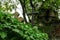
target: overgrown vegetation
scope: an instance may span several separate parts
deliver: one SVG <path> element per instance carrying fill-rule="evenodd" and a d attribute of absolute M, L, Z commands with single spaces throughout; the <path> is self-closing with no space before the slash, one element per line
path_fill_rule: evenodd
<path fill-rule="evenodd" d="M 45 32 L 44 34 L 40 29 L 39 31 L 37 26 L 32 27 L 32 25 L 30 24 L 25 24 L 20 22 L 15 18 L 11 17 L 14 16 L 8 13 L 0 12 L 0 40 L 48 40 L 48 36 Z"/>
<path fill-rule="evenodd" d="M 42 29 L 45 32 L 49 34 L 49 36 L 52 36 L 54 33 L 52 31 L 54 31 L 56 29 L 57 26 L 57 24 L 59 25 L 60 24 L 60 19 L 59 18 L 60 18 L 60 15 L 59 14 L 60 14 L 59 10 L 60 11 L 60 0 L 16 0 L 17 3 L 16 4 L 13 2 L 13 0 L 6 0 L 2 3 L 2 0 L 0 1 L 0 12 L 2 10 L 3 11 L 9 12 L 12 11 L 12 9 L 16 9 L 17 5 L 19 4 L 19 1 L 21 2 L 22 7 L 24 10 L 23 10 L 23 14 L 27 13 L 27 14 L 29 14 L 29 13 L 31 14 L 37 12 L 36 14 L 35 13 L 33 18 L 35 19 L 33 21 L 34 21 L 34 23 L 35 25 L 39 26 L 39 29 Z M 1 19 L 1 22 L 0 23 L 1 25 L 0 26 L 1 26 L 1 29 L 0 29 L 1 30 L 0 36 L 1 35 L 1 40 L 21 40 L 22 39 L 22 40 L 35 40 L 36 39 L 36 40 L 43 40 L 48 37 L 45 36 L 44 35 L 46 35 L 46 34 L 41 32 L 41 30 L 38 30 L 38 28 L 35 26 L 35 27 L 32 27 L 32 25 L 31 24 L 24 24 L 24 23 L 22 23 L 17 20 L 18 19 L 12 18 L 11 15 L 9 14 L 8 15 L 7 14 L 0 14 L 0 19 Z M 31 15 L 30 16 L 28 15 L 29 16 L 30 20 L 33 20 L 30 18 L 31 17 Z M 33 7 L 31 6 L 31 3 L 32 3 Z M 34 10 L 32 10 L 34 8 Z M 3 34 L 2 36 L 1 34 Z M 13 36 L 11 36 L 13 34 Z M 5 35 L 4 37 L 3 35 Z M 40 36 L 37 36 L 40 35 Z M 30 1 L 32 1 L 30 2 Z M 32 11 L 34 11 L 32 12 Z M 4 15 L 2 16 L 2 15 Z M 3 16 L 5 16 L 3 17 Z M 5 18 L 5 17 L 7 17 Z M 7 31 L 7 30 L 9 30 Z M 28 32 L 26 33 L 26 32 Z M 32 33 L 30 34 L 30 33 Z M 39 34 L 37 35 L 37 34 Z M 55 35 L 57 35 L 55 34 Z M 20 39 L 20 38 L 22 38 Z M 13 4 L 13 5 L 12 5 Z M 9 10 L 10 10 L 10 11 Z M 7 16 L 6 16 L 7 15 Z M 33 15 L 32 15 L 33 16 Z M 59 17 L 59 18 L 58 17 Z M 25 21 L 26 22 L 26 21 Z M 53 34 L 52 33 L 53 33 Z M 41 35 L 42 34 L 42 35 Z M 44 35 L 43 35 L 44 34 Z M 43 35 L 43 36 L 42 36 Z M 42 38 L 43 37 L 43 38 Z M 16 39 L 15 38 L 16 38 Z"/>

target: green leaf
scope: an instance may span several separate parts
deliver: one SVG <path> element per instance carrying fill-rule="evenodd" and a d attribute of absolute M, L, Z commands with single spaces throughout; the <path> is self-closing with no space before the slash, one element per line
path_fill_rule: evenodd
<path fill-rule="evenodd" d="M 0 35 L 2 39 L 6 38 L 7 37 L 7 33 L 3 32 L 0 32 Z"/>

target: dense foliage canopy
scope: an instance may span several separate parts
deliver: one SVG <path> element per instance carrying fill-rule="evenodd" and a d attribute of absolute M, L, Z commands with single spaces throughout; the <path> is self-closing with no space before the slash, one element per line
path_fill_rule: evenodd
<path fill-rule="evenodd" d="M 35 8 L 35 11 L 39 11 L 41 8 L 44 9 L 49 9 L 50 8 L 56 11 L 56 10 L 60 9 L 60 0 L 29 0 L 25 0 L 25 4 L 27 12 L 31 11 L 32 9 L 31 4 L 30 6 L 30 1 L 32 1 L 33 4 Z"/>
<path fill-rule="evenodd" d="M 0 11 L 4 11 L 2 12 L 0 12 L 0 39 L 3 40 L 20 40 L 20 38 L 23 40 L 48 40 L 48 36 L 46 33 L 47 33 L 51 34 L 51 33 L 49 32 L 54 31 L 56 24 L 55 26 L 56 22 L 58 25 L 57 21 L 58 23 L 58 19 L 60 22 L 60 20 L 59 20 L 60 16 L 59 13 L 60 15 L 60 0 L 15 0 L 17 1 L 11 0 L 0 0 Z M 28 15 L 30 18 L 29 17 L 30 21 L 34 18 L 34 20 L 33 20 L 36 26 L 32 27 L 32 26 L 29 22 L 29 24 L 22 23 L 20 22 L 15 18 L 12 17 L 14 16 L 6 12 L 11 12 L 13 8 L 15 11 L 17 7 L 17 6 L 20 2 L 21 3 L 23 11 L 23 16 L 25 17 L 25 13 L 29 13 L 27 14 L 31 13 L 32 14 L 36 12 L 38 13 L 35 14 L 31 16 L 34 16 L 32 19 L 30 14 L 30 16 Z M 42 29 L 42 30 L 39 30 L 38 31 L 38 27 L 37 26 L 39 26 L 39 29 L 43 28 Z M 41 31 L 44 30 L 44 32 L 47 32 L 45 33 L 44 33 Z M 32 2 L 32 6 L 31 4 Z M 59 16 L 59 18 L 57 17 Z M 23 18 L 25 19 L 27 18 Z M 54 27 L 53 28 L 53 26 L 54 26 Z"/>
<path fill-rule="evenodd" d="M 8 13 L 0 12 L 0 40 L 48 40 L 48 36 L 45 32 L 44 34 L 40 29 L 39 31 L 37 26 L 32 27 L 32 25 L 30 24 L 25 24 L 20 22 L 15 18 L 11 17 L 14 16 Z"/>

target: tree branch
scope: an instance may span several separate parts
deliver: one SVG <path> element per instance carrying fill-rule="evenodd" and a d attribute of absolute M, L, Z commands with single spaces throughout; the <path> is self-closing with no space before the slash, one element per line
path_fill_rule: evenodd
<path fill-rule="evenodd" d="M 35 8 L 32 2 L 32 0 L 30 0 L 30 4 L 32 8 L 32 26 L 34 26 L 34 12 Z"/>
<path fill-rule="evenodd" d="M 24 21 L 27 23 L 27 21 L 25 15 L 25 0 L 22 2 L 22 0 L 19 0 L 22 6 L 23 12 Z"/>

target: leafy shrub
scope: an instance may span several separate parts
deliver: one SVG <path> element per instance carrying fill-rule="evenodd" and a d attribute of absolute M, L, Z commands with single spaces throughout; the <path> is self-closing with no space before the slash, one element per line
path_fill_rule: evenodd
<path fill-rule="evenodd" d="M 20 22 L 15 18 L 11 17 L 14 16 L 8 13 L 6 13 L 0 12 L 0 40 L 48 40 L 48 35 L 46 33 L 42 33 L 40 30 L 39 31 L 37 26 L 32 27 L 32 25 L 30 24 L 25 24 Z"/>

